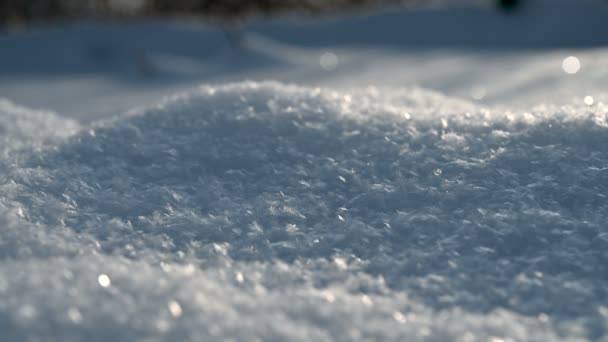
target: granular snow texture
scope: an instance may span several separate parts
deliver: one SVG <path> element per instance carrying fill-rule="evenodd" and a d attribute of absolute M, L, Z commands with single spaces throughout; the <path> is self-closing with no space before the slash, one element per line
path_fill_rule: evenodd
<path fill-rule="evenodd" d="M 0 193 L 0 326 L 3 341 L 225 341 L 347 341 L 356 340 L 433 341 L 516 341 L 599 340 L 608 338 L 608 204 L 608 108 L 601 101 L 592 106 L 544 107 L 516 113 L 487 109 L 420 89 L 363 89 L 345 93 L 273 83 L 244 83 L 202 88 L 164 100 L 159 106 L 81 128 L 50 113 L 34 112 L 0 101 L 1 152 Z"/>

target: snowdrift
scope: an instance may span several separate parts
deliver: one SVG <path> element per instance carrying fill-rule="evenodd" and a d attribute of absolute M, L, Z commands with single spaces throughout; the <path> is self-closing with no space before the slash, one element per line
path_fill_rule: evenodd
<path fill-rule="evenodd" d="M 608 205 L 608 125 L 605 105 L 558 107 L 546 106 L 516 113 L 488 109 L 421 89 L 363 89 L 344 92 L 271 83 L 242 83 L 216 87 L 205 86 L 167 99 L 157 106 L 84 127 L 50 113 L 32 111 L 0 102 L 1 153 L 0 169 L 0 323 L 5 341 L 38 340 L 248 340 L 542 341 L 598 339 L 606 334 L 608 258 Z"/>

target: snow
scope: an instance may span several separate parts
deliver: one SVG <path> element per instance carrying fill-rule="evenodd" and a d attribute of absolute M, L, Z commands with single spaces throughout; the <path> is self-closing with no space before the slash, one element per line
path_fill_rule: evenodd
<path fill-rule="evenodd" d="M 0 326 L 2 341 L 371 341 L 608 341 L 608 230 L 608 112 L 605 35 L 601 31 L 608 7 L 600 1 L 531 1 L 519 12 L 501 15 L 486 8 L 417 9 L 302 21 L 286 18 L 248 22 L 231 32 L 192 22 L 82 23 L 0 35 L 0 138 Z"/>
<path fill-rule="evenodd" d="M 226 27 L 186 21 L 166 22 L 109 23 L 83 22 L 50 27 L 37 27 L 29 31 L 0 35 L 0 96 L 29 107 L 50 109 L 80 121 L 89 122 L 156 102 L 159 97 L 189 89 L 202 83 L 217 84 L 247 80 L 262 81 L 269 80 L 346 90 L 354 86 L 402 87 L 419 86 L 439 91 L 447 95 L 513 110 L 527 110 L 532 106 L 545 103 L 564 105 L 588 95 L 597 96 L 608 86 L 605 62 L 608 53 L 604 47 L 608 42 L 604 27 L 608 7 L 603 0 L 526 0 L 521 10 L 513 13 L 500 13 L 491 8 L 411 9 L 391 10 L 306 20 L 292 17 L 254 20 Z M 563 60 L 573 54 L 581 63 L 580 71 L 573 76 L 562 71 Z M 328 61 L 336 66 L 322 67 Z"/>
<path fill-rule="evenodd" d="M 0 261 L 0 320 L 6 340 L 217 340 L 383 340 L 542 341 L 598 339 L 606 333 L 606 221 L 607 107 L 603 104 L 537 108 L 526 113 L 495 110 L 418 88 L 397 90 L 369 88 L 349 92 L 267 83 L 246 82 L 214 87 L 205 86 L 165 99 L 159 105 L 82 127 L 78 132 L 42 147 L 23 148 L 3 160 Z M 10 117 L 17 111 L 55 125 L 55 130 L 74 129 L 73 122 L 48 113 L 30 111 L 5 103 L 1 119 L 8 132 L 21 125 Z"/>

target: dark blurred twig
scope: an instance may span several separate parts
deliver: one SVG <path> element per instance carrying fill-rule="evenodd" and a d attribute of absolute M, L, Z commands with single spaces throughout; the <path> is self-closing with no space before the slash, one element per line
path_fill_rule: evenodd
<path fill-rule="evenodd" d="M 185 16 L 194 16 L 226 21 L 230 21 L 253 15 L 271 15 L 288 11 L 306 14 L 328 13 L 371 6 L 404 4 L 411 5 L 428 2 L 431 0 L 0 0 L 0 25 L 22 25 L 37 21 L 49 21 L 69 19 L 80 19 L 93 17 L 100 18 L 125 18 L 148 17 Z"/>

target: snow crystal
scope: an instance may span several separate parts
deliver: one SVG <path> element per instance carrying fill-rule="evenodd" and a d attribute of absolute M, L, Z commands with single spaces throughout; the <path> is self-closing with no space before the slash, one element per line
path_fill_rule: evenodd
<path fill-rule="evenodd" d="M 344 93 L 272 83 L 244 83 L 202 88 L 170 98 L 155 107 L 84 127 L 75 133 L 76 125 L 47 113 L 30 111 L 0 102 L 0 121 L 4 145 L 0 186 L 0 319 L 4 340 L 181 341 L 224 340 L 268 340 L 523 341 L 596 340 L 606 336 L 608 241 L 605 223 L 608 217 L 608 139 L 605 107 L 583 105 L 537 108 L 522 114 L 489 109 L 420 89 L 366 89 Z"/>

